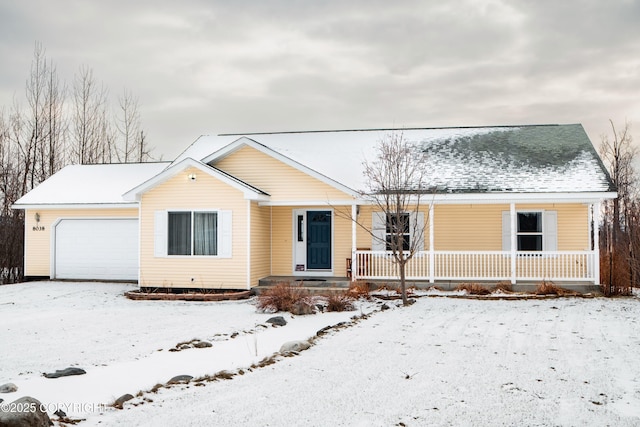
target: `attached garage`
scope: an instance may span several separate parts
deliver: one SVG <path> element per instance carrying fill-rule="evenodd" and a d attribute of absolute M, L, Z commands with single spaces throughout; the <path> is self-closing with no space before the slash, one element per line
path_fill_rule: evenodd
<path fill-rule="evenodd" d="M 128 219 L 112 218 L 110 219 L 61 219 L 55 224 L 53 233 L 52 276 L 57 279 L 109 280 L 138 281 L 138 237 L 139 233 L 138 219 Z"/>

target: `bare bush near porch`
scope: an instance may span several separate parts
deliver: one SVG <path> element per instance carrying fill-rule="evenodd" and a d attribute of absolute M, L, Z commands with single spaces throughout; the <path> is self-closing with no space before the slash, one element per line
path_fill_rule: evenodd
<path fill-rule="evenodd" d="M 291 285 L 287 283 L 278 283 L 278 284 L 260 294 L 258 298 L 257 308 L 262 311 L 269 312 L 276 312 L 283 311 L 292 313 L 296 311 L 296 306 L 303 305 L 312 306 L 312 301 L 309 292 L 300 286 Z"/>

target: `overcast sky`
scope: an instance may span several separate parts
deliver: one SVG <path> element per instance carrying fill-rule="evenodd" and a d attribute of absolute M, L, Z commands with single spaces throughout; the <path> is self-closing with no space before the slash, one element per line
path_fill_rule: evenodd
<path fill-rule="evenodd" d="M 640 143 L 640 1 L 589 1 L 471 0 L 437 1 L 232 1 L 186 0 L 176 1 L 0 0 L 0 106 L 10 107 L 15 97 L 22 98 L 36 40 L 41 43 L 68 86 L 82 64 L 92 69 L 95 77 L 109 88 L 113 102 L 125 87 L 138 96 L 143 125 L 156 156 L 171 159 L 201 134 L 270 131 L 556 123 L 582 123 L 596 146 L 602 134 L 610 131 L 608 118 L 621 125 L 627 119 L 635 124 L 632 132 Z"/>

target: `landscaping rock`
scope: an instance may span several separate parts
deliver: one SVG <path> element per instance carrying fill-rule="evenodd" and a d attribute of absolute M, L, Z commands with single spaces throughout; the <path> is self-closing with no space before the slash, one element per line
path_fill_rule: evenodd
<path fill-rule="evenodd" d="M 287 322 L 282 316 L 276 316 L 267 320 L 266 323 L 270 323 L 275 326 L 284 326 L 288 323 Z"/>
<path fill-rule="evenodd" d="M 60 409 L 59 409 L 54 412 L 54 415 L 58 416 L 60 418 L 66 418 L 67 414 L 63 411 Z"/>
<path fill-rule="evenodd" d="M 290 341 L 285 343 L 281 346 L 280 351 L 282 353 L 295 352 L 299 352 L 307 349 L 311 346 L 309 342 L 307 341 Z"/>
<path fill-rule="evenodd" d="M 47 378 L 57 378 L 61 377 L 86 374 L 86 370 L 79 368 L 70 367 L 62 370 L 57 370 L 53 373 L 43 373 L 43 376 Z"/>
<path fill-rule="evenodd" d="M 193 379 L 193 376 L 187 375 L 179 375 L 174 377 L 169 380 L 168 384 L 176 384 L 187 383 Z"/>
<path fill-rule="evenodd" d="M 212 343 L 205 341 L 197 341 L 199 342 L 195 342 L 193 345 L 194 348 L 205 348 L 212 347 Z"/>
<path fill-rule="evenodd" d="M 291 313 L 295 315 L 306 315 L 313 314 L 314 312 L 314 307 L 311 305 L 303 301 L 299 301 L 295 303 L 294 303 L 291 309 Z"/>
<path fill-rule="evenodd" d="M 15 384 L 11 383 L 5 383 L 7 384 L 0 385 L 0 393 L 12 393 L 17 391 L 19 389 L 18 388 Z"/>
<path fill-rule="evenodd" d="M 128 401 L 134 398 L 134 396 L 132 395 L 127 393 L 119 397 L 114 403 L 114 407 L 121 409 L 123 408 L 123 404 Z"/>
<path fill-rule="evenodd" d="M 41 402 L 34 398 L 29 396 L 25 396 L 16 400 L 10 404 L 10 408 L 24 408 L 26 409 L 20 412 L 16 411 L 0 411 L 0 426 L 5 427 L 48 427 L 53 424 L 46 412 L 42 410 L 42 406 Z"/>

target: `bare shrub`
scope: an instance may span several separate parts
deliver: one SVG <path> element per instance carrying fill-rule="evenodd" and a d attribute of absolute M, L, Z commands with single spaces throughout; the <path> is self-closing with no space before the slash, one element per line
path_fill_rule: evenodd
<path fill-rule="evenodd" d="M 312 302 L 308 291 L 304 289 L 299 285 L 292 285 L 282 282 L 263 292 L 258 297 L 257 308 L 262 311 L 269 312 L 287 311 L 292 312 L 297 307 L 304 305 L 312 306 Z"/>
<path fill-rule="evenodd" d="M 338 312 L 351 311 L 355 310 L 352 300 L 353 297 L 348 293 L 332 293 L 327 296 L 327 311 Z"/>
<path fill-rule="evenodd" d="M 359 298 L 370 299 L 370 283 L 363 281 L 355 281 L 350 284 L 348 292 L 350 296 L 357 299 Z"/>
<path fill-rule="evenodd" d="M 551 281 L 546 281 L 546 280 L 537 284 L 536 288 L 534 292 L 537 295 L 556 295 L 560 296 L 573 295 L 577 295 L 577 292 L 562 288 Z"/>
<path fill-rule="evenodd" d="M 458 285 L 455 290 L 459 291 L 463 290 L 467 291 L 470 295 L 487 295 L 491 293 L 489 289 L 479 283 L 475 283 L 463 283 Z"/>
<path fill-rule="evenodd" d="M 500 291 L 505 293 L 509 293 L 513 292 L 513 288 L 511 283 L 507 281 L 501 281 L 496 284 L 494 291 Z"/>

